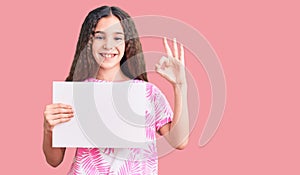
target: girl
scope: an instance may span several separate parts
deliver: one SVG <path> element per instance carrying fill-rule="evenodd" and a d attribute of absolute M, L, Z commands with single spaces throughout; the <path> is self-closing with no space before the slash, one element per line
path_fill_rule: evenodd
<path fill-rule="evenodd" d="M 167 141 L 176 149 L 181 149 L 185 148 L 188 142 L 189 127 L 187 101 L 187 89 L 184 64 L 184 50 L 182 44 L 179 51 L 175 38 L 173 42 L 173 52 L 169 46 L 165 37 L 164 44 L 168 57 L 162 57 L 156 65 L 156 71 L 168 81 L 172 84 L 175 98 L 174 114 L 171 109 L 168 102 L 165 97 L 157 87 L 150 83 L 146 83 L 148 109 L 145 111 L 146 117 L 147 140 L 153 141 L 148 143 L 147 148 L 77 148 L 76 154 L 72 166 L 68 174 L 157 174 L 157 168 L 158 160 L 155 139 L 155 132 L 164 136 Z M 76 51 L 70 72 L 66 81 L 84 81 L 100 83 L 107 83 L 117 81 L 130 81 L 134 83 L 148 82 L 147 77 L 141 44 L 133 21 L 129 15 L 118 7 L 113 7 L 103 6 L 90 12 L 83 23 L 77 45 Z M 52 148 L 52 130 L 58 124 L 70 121 L 74 115 L 71 106 L 66 104 L 51 104 L 46 106 L 44 113 L 44 132 L 43 149 L 47 162 L 54 167 L 58 166 L 63 160 L 66 148 Z"/>

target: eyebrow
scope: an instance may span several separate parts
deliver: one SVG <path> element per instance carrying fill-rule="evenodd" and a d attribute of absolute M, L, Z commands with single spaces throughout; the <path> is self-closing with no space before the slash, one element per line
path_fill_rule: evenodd
<path fill-rule="evenodd" d="M 107 34 L 103 31 L 96 31 L 92 33 L 94 33 L 94 34 L 98 33 L 103 34 Z M 124 35 L 124 33 L 122 32 L 114 32 L 114 34 L 120 34 Z"/>

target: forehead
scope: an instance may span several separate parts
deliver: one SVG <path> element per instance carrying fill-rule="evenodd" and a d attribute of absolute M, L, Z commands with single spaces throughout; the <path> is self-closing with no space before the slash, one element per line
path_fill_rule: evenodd
<path fill-rule="evenodd" d="M 97 31 L 109 32 L 107 33 L 114 32 L 123 32 L 123 29 L 121 25 L 120 20 L 116 17 L 112 15 L 112 16 L 105 17 L 100 19 L 97 24 L 95 29 L 95 33 Z"/>

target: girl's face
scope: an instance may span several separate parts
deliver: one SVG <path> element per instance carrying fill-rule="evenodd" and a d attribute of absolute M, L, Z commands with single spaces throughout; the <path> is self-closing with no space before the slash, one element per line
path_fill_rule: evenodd
<path fill-rule="evenodd" d="M 125 37 L 124 32 L 119 19 L 116 17 L 112 15 L 107 17 L 101 18 L 98 22 L 96 26 L 92 44 L 92 52 L 94 57 L 96 61 L 100 66 L 100 69 L 105 69 L 120 68 L 120 62 L 123 56 L 124 56 L 125 46 Z"/>

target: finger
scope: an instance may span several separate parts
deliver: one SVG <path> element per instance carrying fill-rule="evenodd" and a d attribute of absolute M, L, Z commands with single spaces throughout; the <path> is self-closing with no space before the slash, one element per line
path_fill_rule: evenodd
<path fill-rule="evenodd" d="M 61 103 L 55 103 L 53 104 L 48 105 L 47 104 L 46 109 L 48 109 L 63 108 L 72 109 L 72 106 L 70 105 L 65 104 Z"/>
<path fill-rule="evenodd" d="M 160 59 L 158 64 L 161 66 L 165 63 L 165 65 L 168 65 L 170 61 L 170 59 L 164 56 L 162 56 L 161 59 Z"/>
<path fill-rule="evenodd" d="M 56 109 L 51 109 L 46 111 L 49 112 L 51 114 L 71 114 L 75 112 L 71 109 L 67 108 L 54 108 Z"/>
<path fill-rule="evenodd" d="M 73 118 L 74 116 L 74 114 L 60 114 L 56 115 L 49 115 L 45 116 L 45 119 L 48 121 L 55 120 L 63 118 Z"/>
<path fill-rule="evenodd" d="M 180 44 L 180 57 L 179 58 L 182 64 L 185 65 L 184 54 L 184 49 L 183 44 Z"/>
<path fill-rule="evenodd" d="M 160 65 L 156 65 L 156 69 L 155 69 L 157 73 L 161 75 L 162 77 L 166 77 L 166 75 L 162 69 L 161 69 Z"/>
<path fill-rule="evenodd" d="M 52 115 L 63 114 L 74 114 L 74 111 L 72 109 L 60 108 L 57 108 L 53 109 L 46 109 L 44 112 L 44 116 Z"/>
<path fill-rule="evenodd" d="M 158 64 L 155 64 L 155 70 L 161 69 L 162 66 Z"/>
<path fill-rule="evenodd" d="M 168 57 L 173 57 L 172 51 L 171 50 L 168 44 L 166 37 L 165 36 L 163 42 L 164 40 L 164 46 L 167 53 Z"/>
<path fill-rule="evenodd" d="M 176 38 L 174 38 L 173 41 L 174 54 L 174 58 L 178 59 L 178 50 Z"/>
<path fill-rule="evenodd" d="M 71 120 L 71 118 L 62 118 L 54 120 L 53 120 L 50 122 L 49 123 L 50 126 L 56 126 L 58 124 L 67 122 Z"/>

